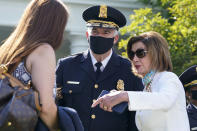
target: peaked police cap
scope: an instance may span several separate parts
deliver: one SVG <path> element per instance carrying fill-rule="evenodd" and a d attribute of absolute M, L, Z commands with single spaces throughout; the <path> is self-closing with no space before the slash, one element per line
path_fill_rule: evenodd
<path fill-rule="evenodd" d="M 179 78 L 183 85 L 185 89 L 186 90 L 192 87 L 197 86 L 197 65 L 194 65 L 190 67 L 183 72 L 179 77 Z"/>
<path fill-rule="evenodd" d="M 85 10 L 82 15 L 84 20 L 87 22 L 87 26 L 90 27 L 97 27 L 110 28 L 114 28 L 118 29 L 126 25 L 126 19 L 124 15 L 118 10 L 112 7 L 104 5 L 100 5 L 96 6 L 93 6 Z"/>

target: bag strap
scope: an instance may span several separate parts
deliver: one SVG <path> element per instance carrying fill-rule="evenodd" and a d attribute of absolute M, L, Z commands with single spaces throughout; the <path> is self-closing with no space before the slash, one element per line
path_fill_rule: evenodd
<path fill-rule="evenodd" d="M 16 78 L 8 73 L 7 72 L 7 67 L 4 65 L 0 65 L 0 78 L 3 79 L 6 77 L 7 77 L 12 87 L 19 87 L 25 89 L 29 89 L 30 87 L 29 85 L 29 87 L 24 85 L 23 83 L 22 83 Z"/>

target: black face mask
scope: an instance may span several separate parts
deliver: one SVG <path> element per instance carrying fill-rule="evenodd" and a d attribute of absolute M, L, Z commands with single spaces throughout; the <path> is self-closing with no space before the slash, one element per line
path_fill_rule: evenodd
<path fill-rule="evenodd" d="M 192 95 L 192 99 L 197 100 L 197 90 L 191 90 Z"/>
<path fill-rule="evenodd" d="M 90 36 L 90 40 L 89 41 L 90 45 L 90 49 L 96 54 L 103 54 L 110 50 L 113 46 L 114 38 L 108 38 L 97 36 Z"/>

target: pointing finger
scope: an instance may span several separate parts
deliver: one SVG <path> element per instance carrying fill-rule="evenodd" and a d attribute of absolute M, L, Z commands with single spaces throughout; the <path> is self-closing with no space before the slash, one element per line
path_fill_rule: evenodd
<path fill-rule="evenodd" d="M 100 98 L 96 100 L 91 106 L 93 108 L 99 104 L 101 103 L 102 99 L 103 98 Z"/>

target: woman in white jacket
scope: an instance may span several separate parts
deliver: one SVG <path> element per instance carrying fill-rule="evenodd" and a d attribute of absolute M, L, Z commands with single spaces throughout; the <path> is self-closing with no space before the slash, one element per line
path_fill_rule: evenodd
<path fill-rule="evenodd" d="M 108 94 L 101 97 L 95 102 L 93 103 L 92 108 L 99 104 L 102 109 L 112 112 L 112 107 L 122 102 L 128 102 L 128 107 L 130 111 L 136 111 L 136 124 L 139 130 L 140 131 L 189 131 L 189 125 L 188 118 L 186 110 L 186 106 L 185 95 L 184 89 L 179 79 L 172 71 L 172 65 L 169 51 L 167 42 L 159 33 L 151 31 L 153 32 L 147 32 L 137 36 L 131 38 L 128 43 L 127 50 L 128 56 L 131 61 L 133 65 L 134 69 L 132 69 L 135 74 L 142 77 L 142 81 L 144 86 L 144 92 L 124 91 L 112 91 Z"/>

